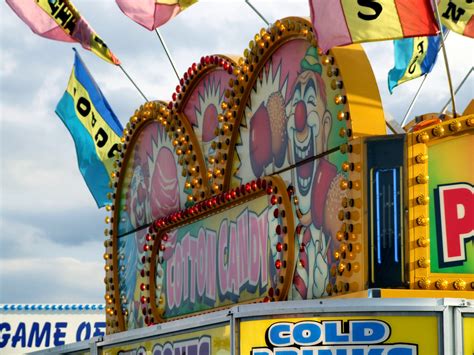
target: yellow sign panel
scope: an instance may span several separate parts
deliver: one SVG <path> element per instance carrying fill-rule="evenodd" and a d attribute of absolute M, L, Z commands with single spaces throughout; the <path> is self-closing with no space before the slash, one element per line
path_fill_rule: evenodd
<path fill-rule="evenodd" d="M 464 315 L 463 318 L 463 328 L 464 348 L 464 354 L 474 354 L 474 315 Z"/>
<path fill-rule="evenodd" d="M 338 317 L 298 318 L 245 321 L 240 324 L 240 355 L 315 355 L 346 354 L 408 354 L 433 355 L 439 353 L 438 324 L 438 316 L 431 316 L 380 316 L 374 317 L 368 316 Z"/>
<path fill-rule="evenodd" d="M 106 355 L 131 354 L 150 355 L 172 355 L 176 354 L 197 355 L 221 355 L 230 354 L 230 326 L 227 325 L 198 331 L 192 331 L 175 335 L 165 335 L 146 340 L 108 348 L 104 349 L 103 354 Z"/>

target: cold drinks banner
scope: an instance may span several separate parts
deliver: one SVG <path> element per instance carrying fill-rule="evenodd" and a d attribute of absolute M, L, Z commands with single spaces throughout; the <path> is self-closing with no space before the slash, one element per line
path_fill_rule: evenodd
<path fill-rule="evenodd" d="M 357 354 L 376 354 L 433 355 L 439 353 L 438 322 L 438 317 L 434 316 L 405 316 L 351 317 L 292 318 L 251 321 L 243 321 L 240 326 L 241 338 L 240 346 L 241 354 L 264 355 L 284 354 L 289 355 Z"/>

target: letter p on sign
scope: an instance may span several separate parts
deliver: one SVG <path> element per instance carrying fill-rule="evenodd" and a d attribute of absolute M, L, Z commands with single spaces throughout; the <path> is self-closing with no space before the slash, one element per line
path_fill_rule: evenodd
<path fill-rule="evenodd" d="M 438 186 L 439 202 L 439 210 L 443 255 L 443 263 L 461 262 L 466 261 L 465 246 L 469 239 L 474 237 L 474 187 L 466 183 L 459 183 L 457 184 Z"/>

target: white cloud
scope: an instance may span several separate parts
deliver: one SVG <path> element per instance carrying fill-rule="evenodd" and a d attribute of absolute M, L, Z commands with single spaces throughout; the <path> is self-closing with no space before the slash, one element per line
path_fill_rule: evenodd
<path fill-rule="evenodd" d="M 102 269 L 102 263 L 85 261 L 69 257 L 53 257 L 47 258 L 29 257 L 25 258 L 10 259 L 1 261 L 0 276 L 0 298 L 2 303 L 99 303 L 103 302 L 104 287 Z"/>
<path fill-rule="evenodd" d="M 2 171 L 4 186 L 2 186 L 4 207 L 10 210 L 21 210 L 27 208 L 32 202 L 39 209 L 59 209 L 70 208 L 75 206 L 94 207 L 91 203 L 91 197 L 74 160 L 63 161 L 64 164 L 60 165 L 61 159 L 56 160 L 56 165 L 52 162 L 43 163 L 39 160 L 30 160 L 8 159 L 5 164 L 2 164 Z M 74 150 L 69 150 L 72 157 L 76 154 Z"/>
<path fill-rule="evenodd" d="M 0 224 L 3 236 L 0 242 L 1 247 L 0 254 L 2 258 L 12 259 L 39 258 L 43 255 L 58 257 L 70 257 L 92 262 L 98 262 L 103 261 L 101 257 L 104 251 L 103 242 L 103 234 L 95 236 L 93 239 L 83 236 L 66 244 L 61 240 L 52 237 L 52 231 L 27 219 L 23 221 L 17 219 L 9 220 L 5 218 L 0 218 Z M 64 228 L 61 233 L 73 233 L 73 231 Z M 66 240 L 67 236 L 62 236 Z M 105 222 L 103 226 L 105 229 Z"/>
<path fill-rule="evenodd" d="M 47 303 L 102 302 L 103 284 L 103 246 L 99 236 L 93 241 L 80 242 L 72 248 L 71 246 L 57 243 L 49 239 L 48 230 L 13 221 L 7 221 L 2 218 L 0 224 L 2 235 L 0 242 L 0 303 L 13 303 L 17 302 L 34 303 Z"/>
<path fill-rule="evenodd" d="M 0 75 L 2 76 L 11 74 L 17 67 L 17 63 L 13 53 L 4 51 L 0 51 Z"/>

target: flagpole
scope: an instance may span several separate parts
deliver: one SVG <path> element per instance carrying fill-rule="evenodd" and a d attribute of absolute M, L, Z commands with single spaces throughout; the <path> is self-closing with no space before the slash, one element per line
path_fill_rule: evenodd
<path fill-rule="evenodd" d="M 156 27 L 155 31 L 167 56 L 170 63 L 173 69 L 178 80 L 179 82 L 180 78 L 180 77 L 176 68 L 176 66 L 170 54 L 165 42 L 164 41 L 158 29 Z"/>
<path fill-rule="evenodd" d="M 245 0 L 245 1 L 249 7 L 251 7 L 252 10 L 265 22 L 267 26 L 270 26 L 270 24 L 262 14 L 250 3 L 250 0 Z"/>
<path fill-rule="evenodd" d="M 433 2 L 436 13 L 437 20 L 440 31 L 440 37 L 443 53 L 446 69 L 451 98 L 452 103 L 453 115 L 455 117 L 457 117 L 453 87 L 451 77 L 448 60 L 443 33 L 443 31 L 438 7 L 437 0 L 433 0 Z"/>
<path fill-rule="evenodd" d="M 464 84 L 470 75 L 473 70 L 473 67 L 471 67 L 469 71 L 465 76 L 461 82 L 456 89 L 454 93 L 454 95 L 456 95 Z M 451 101 L 452 100 L 448 100 L 446 104 L 444 106 L 441 111 L 442 114 L 444 114 L 448 106 Z"/>
<path fill-rule="evenodd" d="M 403 128 L 418 98 L 424 84 L 427 78 L 428 74 L 428 73 L 423 76 L 423 80 L 418 89 L 407 111 L 401 124 L 402 128 Z"/>
<path fill-rule="evenodd" d="M 119 65 L 118 65 L 123 72 L 132 83 L 141 95 L 147 102 L 149 101 L 143 93 L 139 88 L 137 85 L 129 75 L 122 66 L 120 63 Z"/>

